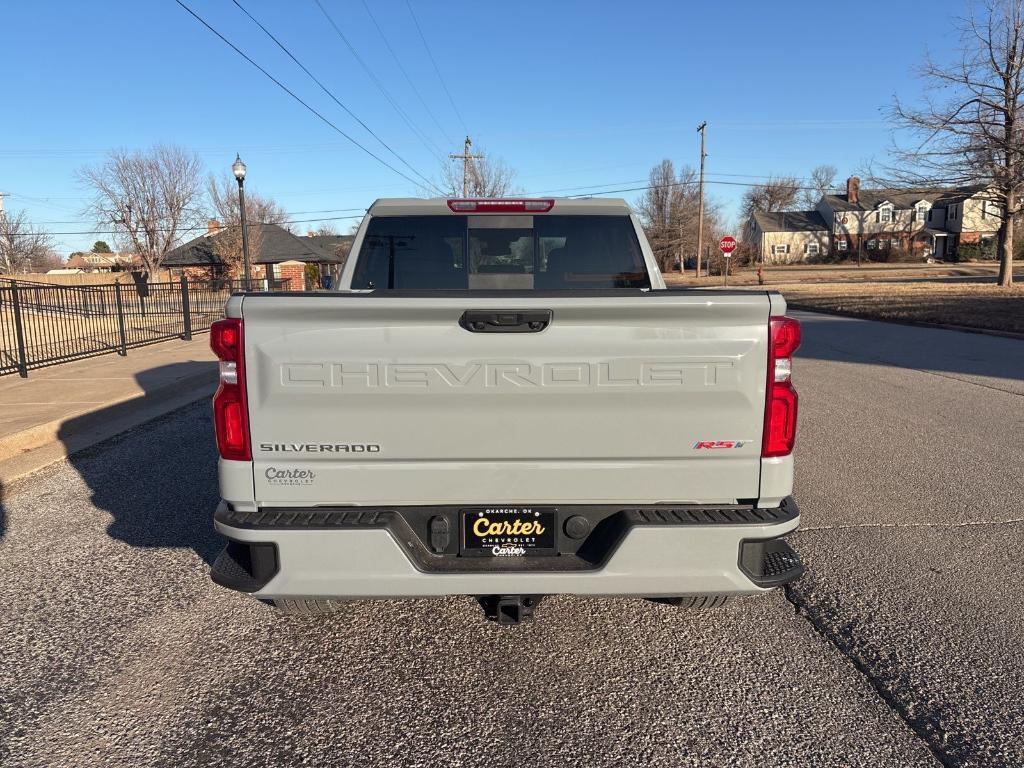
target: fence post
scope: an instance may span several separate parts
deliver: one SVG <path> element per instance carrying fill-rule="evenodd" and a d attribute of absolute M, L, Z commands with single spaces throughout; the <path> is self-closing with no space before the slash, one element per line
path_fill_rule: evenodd
<path fill-rule="evenodd" d="M 182 274 L 180 279 L 181 286 L 182 309 L 184 322 L 183 329 L 183 339 L 187 341 L 192 340 L 192 329 L 190 308 L 189 285 L 186 274 Z"/>
<path fill-rule="evenodd" d="M 11 280 L 10 285 L 12 293 L 12 304 L 16 336 L 18 359 L 18 367 L 19 375 L 23 378 L 27 378 L 28 373 L 26 351 L 18 288 L 17 284 L 15 280 Z"/>
<path fill-rule="evenodd" d="M 127 353 L 126 342 L 126 336 L 121 286 L 120 282 L 114 282 L 118 323 L 120 346 L 118 354 L 125 357 Z"/>

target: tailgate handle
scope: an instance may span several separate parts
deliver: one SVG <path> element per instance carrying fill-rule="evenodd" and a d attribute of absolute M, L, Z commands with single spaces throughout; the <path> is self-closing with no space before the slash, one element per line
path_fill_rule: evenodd
<path fill-rule="evenodd" d="M 550 325 L 552 318 L 552 310 L 530 310 L 526 311 L 504 310 L 499 311 L 475 310 L 467 310 L 462 314 L 459 323 L 466 330 L 477 333 L 535 333 L 543 330 Z"/>

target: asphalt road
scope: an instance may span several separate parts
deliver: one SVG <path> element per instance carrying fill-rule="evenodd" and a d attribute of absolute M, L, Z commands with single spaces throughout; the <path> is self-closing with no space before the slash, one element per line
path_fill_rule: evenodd
<path fill-rule="evenodd" d="M 358 603 L 329 618 L 288 617 L 209 583 L 206 570 L 219 545 L 209 523 L 217 492 L 208 408 L 196 405 L 79 455 L 7 496 L 0 552 L 0 760 L 2 766 L 470 765 L 1017 766 L 1024 764 L 1024 576 L 1024 515 L 1018 507 L 1024 492 L 1024 344 L 1015 340 L 806 315 L 804 350 L 795 370 L 802 401 L 797 480 L 805 530 L 794 538 L 811 571 L 789 592 L 740 600 L 711 613 L 687 613 L 643 602 L 550 598 L 534 623 L 506 630 L 487 623 L 471 600 Z"/>

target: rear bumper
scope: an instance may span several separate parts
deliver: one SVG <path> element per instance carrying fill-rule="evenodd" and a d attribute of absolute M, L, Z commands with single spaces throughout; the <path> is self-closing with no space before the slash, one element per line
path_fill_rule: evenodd
<path fill-rule="evenodd" d="M 798 557 L 781 538 L 799 525 L 799 512 L 791 497 L 778 508 L 762 509 L 744 505 L 616 508 L 596 507 L 559 507 L 559 524 L 577 514 L 595 521 L 591 534 L 576 542 L 561 534 L 560 556 L 529 558 L 470 558 L 458 556 L 458 541 L 431 539 L 430 520 L 452 514 L 458 507 L 265 509 L 254 513 L 235 512 L 222 502 L 215 515 L 215 526 L 230 542 L 212 568 L 214 582 L 262 598 L 381 598 L 508 594 L 563 594 L 662 597 L 696 594 L 746 594 L 762 592 L 798 578 L 804 571 Z"/>

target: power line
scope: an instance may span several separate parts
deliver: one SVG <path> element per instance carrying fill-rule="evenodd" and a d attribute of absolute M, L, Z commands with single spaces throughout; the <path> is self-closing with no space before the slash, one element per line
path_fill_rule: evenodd
<path fill-rule="evenodd" d="M 357 215 L 291 220 L 276 222 L 250 222 L 245 225 L 249 227 L 266 224 L 274 224 L 280 226 L 295 224 L 358 219 L 364 218 L 362 213 Z M 53 232 L 46 231 L 45 234 L 53 236 L 84 235 L 116 235 L 122 232 L 114 230 L 97 230 Z M 149 231 L 161 233 L 167 233 L 178 232 L 182 233 L 206 229 L 206 225 L 197 225 L 190 227 L 170 229 L 166 228 L 158 228 Z M 219 229 L 236 229 L 242 225 L 220 225 Z M 27 236 L 34 233 L 14 233 L 14 236 Z"/>
<path fill-rule="evenodd" d="M 357 211 L 365 211 L 365 208 L 349 208 L 347 209 L 328 209 L 301 211 L 292 211 L 290 215 L 305 215 L 319 213 L 337 213 Z M 61 220 L 39 221 L 32 222 L 37 225 L 70 224 L 77 224 L 82 223 L 82 218 L 72 220 Z"/>
<path fill-rule="evenodd" d="M 571 195 L 567 197 L 575 198 L 677 187 L 698 185 L 697 179 L 663 184 L 636 186 L 612 189 L 598 189 L 606 185 L 594 185 L 590 187 L 577 187 L 552 190 L 542 193 L 528 193 L 529 196 L 581 189 L 592 189 L 596 190 L 576 195 Z M 362 214 L 358 215 L 292 220 L 277 223 L 283 224 L 292 224 L 353 219 L 362 218 Z M 766 187 L 772 185 L 765 183 L 748 183 L 736 181 L 714 180 L 705 179 L 705 185 L 712 184 L 746 187 Z M 55 235 L 119 234 L 114 231 L 89 230 L 70 232 L 49 232 L 46 234 Z M 323 211 L 299 211 L 293 215 L 299 215 L 305 213 L 364 210 L 356 208 L 352 209 L 327 209 Z M 793 188 L 797 190 L 821 191 L 816 187 L 799 185 Z M 182 232 L 192 231 L 203 228 L 202 225 L 178 230 Z M 228 228 L 235 225 L 223 225 L 222 228 Z M 170 230 L 156 230 L 164 233 Z M 60 223 L 58 222 L 39 222 L 43 223 Z M 922 191 L 928 191 L 922 187 Z"/>
<path fill-rule="evenodd" d="M 419 90 L 413 82 L 390 43 L 387 37 L 378 23 L 369 6 L 366 0 L 362 0 L 365 9 L 367 13 L 381 37 L 387 49 L 412 90 L 416 95 L 425 110 L 442 135 L 449 144 L 454 143 L 443 127 L 441 125 Z"/>
<path fill-rule="evenodd" d="M 797 177 L 776 174 L 768 175 L 750 174 L 744 173 L 740 174 L 720 172 L 707 172 L 705 176 L 716 176 L 736 178 L 765 179 L 778 182 L 783 179 L 794 179 L 798 181 L 806 181 L 809 177 Z M 554 192 L 592 189 L 619 184 L 641 184 L 648 179 L 644 178 L 631 180 L 584 186 L 565 188 L 547 189 L 547 193 Z M 730 182 L 706 180 L 705 183 L 731 183 L 746 186 L 770 186 L 766 183 L 754 182 Z M 810 189 L 817 190 L 817 187 L 796 187 L 800 189 Z"/>
<path fill-rule="evenodd" d="M 425 37 L 409 0 L 406 0 L 406 4 L 425 49 L 441 84 L 453 109 L 461 124 L 465 133 L 469 134 L 469 130 L 453 99 Z"/>
<path fill-rule="evenodd" d="M 442 163 L 441 149 L 424 133 L 414 125 L 409 117 L 402 109 L 358 53 L 319 0 L 313 0 L 340 39 L 344 42 L 358 63 L 374 84 L 409 128 L 432 154 Z"/>
<path fill-rule="evenodd" d="M 665 185 L 648 185 L 611 190 L 601 190 L 601 188 L 617 184 L 642 184 L 648 179 L 639 179 L 577 187 L 549 189 L 543 192 L 533 193 L 538 195 L 556 192 L 570 192 L 576 190 L 600 190 L 589 194 L 604 194 L 616 192 L 623 192 L 661 188 L 671 186 L 684 186 L 698 184 L 698 181 L 677 182 Z M 705 185 L 710 184 L 729 185 L 749 187 L 766 187 L 774 185 L 764 182 L 748 182 L 705 179 Z M 762 176 L 743 174 L 710 173 L 706 175 L 735 176 L 745 176 L 753 178 L 777 179 L 781 177 L 773 176 Z M 804 190 L 819 191 L 817 186 L 794 186 L 797 191 Z M 575 197 L 586 196 L 582 194 L 570 196 Z"/>
<path fill-rule="evenodd" d="M 421 183 L 410 177 L 371 151 L 349 135 L 321 113 L 307 103 L 219 32 L 181 0 L 174 0 L 186 11 L 210 31 L 256 68 L 269 79 L 323 122 L 364 152 L 391 170 L 411 183 L 419 186 Z"/>
<path fill-rule="evenodd" d="M 685 186 L 693 186 L 700 183 L 696 180 L 688 181 L 615 189 L 602 190 L 580 195 L 573 195 L 569 197 L 587 197 L 597 195 L 610 194 Z M 747 187 L 769 187 L 774 185 L 766 183 L 748 183 L 736 181 L 714 180 L 705 179 L 704 185 L 712 184 Z M 799 191 L 805 190 L 820 191 L 818 187 L 796 185 L 789 188 Z"/>
<path fill-rule="evenodd" d="M 338 99 L 336 95 L 315 76 L 303 63 L 299 61 L 285 45 L 244 7 L 238 0 L 232 0 L 235 5 L 254 23 L 298 66 L 325 92 L 329 97 L 383 146 L 389 152 L 429 186 L 433 186 L 432 182 L 417 170 L 393 149 L 347 106 Z"/>

